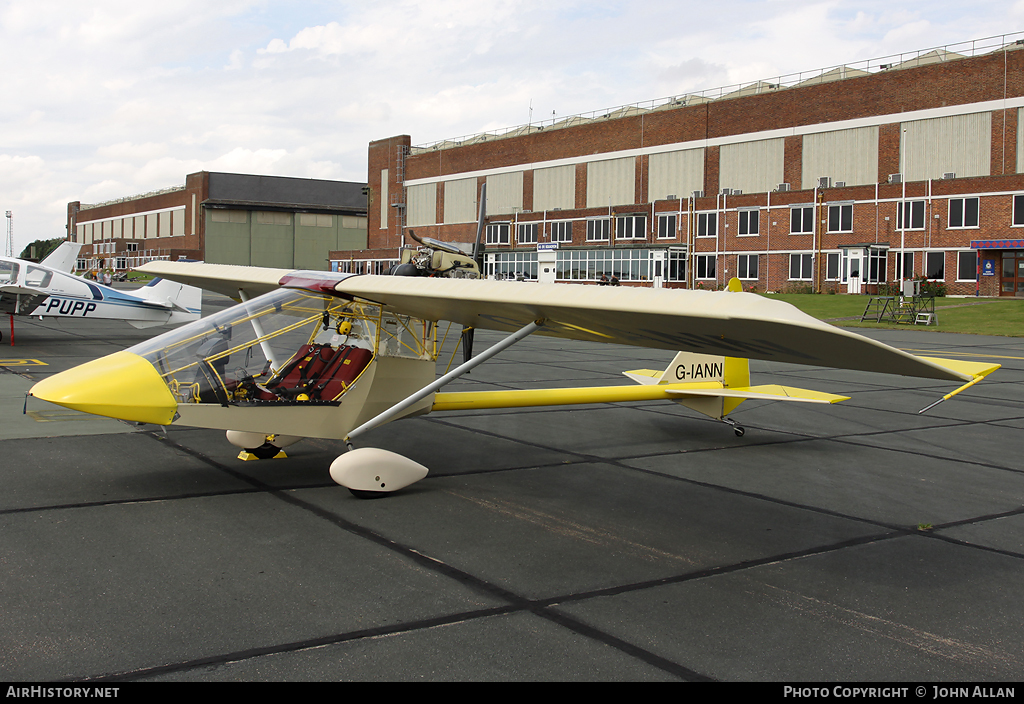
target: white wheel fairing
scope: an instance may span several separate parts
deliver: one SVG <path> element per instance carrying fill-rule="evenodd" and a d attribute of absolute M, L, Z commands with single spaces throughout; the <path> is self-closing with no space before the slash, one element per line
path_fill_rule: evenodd
<path fill-rule="evenodd" d="M 348 452 L 335 459 L 330 468 L 331 477 L 337 483 L 353 491 L 376 492 L 393 492 L 410 485 L 424 478 L 428 472 L 427 468 L 412 460 L 396 453 L 377 448 L 359 448 Z"/>

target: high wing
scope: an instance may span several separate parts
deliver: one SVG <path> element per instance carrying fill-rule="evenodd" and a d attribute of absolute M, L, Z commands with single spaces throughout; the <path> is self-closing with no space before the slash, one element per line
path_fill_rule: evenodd
<path fill-rule="evenodd" d="M 446 320 L 466 326 L 512 332 L 535 320 L 545 321 L 536 334 L 574 340 L 593 341 L 681 351 L 956 381 L 970 381 L 988 365 L 918 357 L 815 319 L 786 303 L 746 292 L 611 287 L 369 275 L 347 276 L 342 274 L 161 261 L 148 263 L 139 269 L 237 298 L 239 290 L 256 293 L 281 285 L 376 302 L 397 313 L 433 321 Z"/>
<path fill-rule="evenodd" d="M 934 403 L 940 403 L 983 379 L 1000 365 L 918 357 L 814 319 L 785 303 L 736 290 L 720 292 L 505 282 L 417 275 L 377 276 L 157 261 L 141 268 L 171 281 L 215 290 L 244 301 L 125 350 L 43 379 L 30 389 L 29 395 L 73 409 L 138 422 L 224 429 L 243 459 L 280 457 L 284 447 L 304 437 L 338 438 L 350 449 L 331 464 L 331 477 L 358 496 L 379 496 L 424 478 L 426 467 L 378 447 L 353 449 L 353 441 L 386 422 L 438 411 L 668 400 L 732 426 L 738 437 L 746 430 L 728 415 L 747 400 L 835 404 L 848 397 L 778 385 L 751 385 L 748 358 L 958 381 L 961 385 Z M 624 372 L 635 385 L 441 393 L 445 385 L 532 334 L 678 351 L 664 371 L 641 369 Z M 444 320 L 465 326 L 511 332 L 495 344 L 438 377 L 438 322 Z"/>
<path fill-rule="evenodd" d="M 568 339 L 594 341 L 709 354 L 740 356 L 755 359 L 951 380 L 969 380 L 971 376 L 824 323 L 783 302 L 744 292 L 529 284 L 513 282 L 410 279 L 376 276 L 359 276 L 346 279 L 336 285 L 336 291 L 378 302 L 401 313 L 434 320 L 448 320 L 468 326 L 511 331 L 539 318 L 546 322 L 538 333 Z"/>
<path fill-rule="evenodd" d="M 280 281 L 283 277 L 297 273 L 296 270 L 188 262 L 174 262 L 157 260 L 138 266 L 136 270 L 224 295 L 238 301 L 242 292 L 246 298 L 253 298 L 276 289 L 280 287 Z M 330 277 L 329 272 L 316 272 L 320 277 Z"/>

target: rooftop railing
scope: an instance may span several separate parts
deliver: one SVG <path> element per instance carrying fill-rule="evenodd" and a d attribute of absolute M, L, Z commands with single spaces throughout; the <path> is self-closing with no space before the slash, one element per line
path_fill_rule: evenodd
<path fill-rule="evenodd" d="M 1024 32 L 1015 32 L 909 52 L 905 52 L 827 68 L 782 75 L 745 84 L 737 84 L 597 110 L 565 117 L 557 117 L 508 128 L 473 134 L 412 147 L 412 154 L 459 147 L 492 140 L 508 138 L 546 130 L 559 129 L 590 123 L 699 104 L 860 77 L 892 71 L 1024 48 Z"/>

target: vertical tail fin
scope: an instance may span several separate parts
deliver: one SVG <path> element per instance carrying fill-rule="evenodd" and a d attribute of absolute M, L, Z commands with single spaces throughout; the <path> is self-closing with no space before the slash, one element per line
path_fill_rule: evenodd
<path fill-rule="evenodd" d="M 127 321 L 134 326 L 142 328 L 154 325 L 169 324 L 174 325 L 193 321 L 201 318 L 202 302 L 202 289 L 164 279 L 157 278 L 133 293 L 142 299 L 169 307 L 168 319 L 164 321 Z"/>
<path fill-rule="evenodd" d="M 43 266 L 65 272 L 72 272 L 76 267 L 77 257 L 83 245 L 66 241 L 63 242 L 40 262 Z"/>
<path fill-rule="evenodd" d="M 748 387 L 750 383 L 749 378 L 749 361 L 745 358 L 726 357 L 683 352 L 679 352 L 661 375 L 657 383 L 697 383 L 720 384 L 722 388 Z M 731 412 L 743 402 L 742 398 L 707 397 L 701 398 L 682 399 L 677 402 L 713 418 L 721 418 Z"/>
<path fill-rule="evenodd" d="M 745 358 L 724 357 L 724 386 L 727 388 L 733 388 L 746 387 L 750 386 L 749 360 Z M 740 398 L 728 398 L 723 400 L 723 416 L 731 412 L 744 401 Z"/>

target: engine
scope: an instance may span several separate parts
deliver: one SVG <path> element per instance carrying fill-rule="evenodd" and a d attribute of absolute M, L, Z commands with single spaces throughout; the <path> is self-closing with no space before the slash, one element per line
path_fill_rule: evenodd
<path fill-rule="evenodd" d="M 403 276 L 424 276 L 474 279 L 481 278 L 480 267 L 472 256 L 453 244 L 426 237 L 419 237 L 411 230 L 409 234 L 418 246 L 403 249 L 401 255 L 401 263 L 392 268 L 389 274 Z"/>

